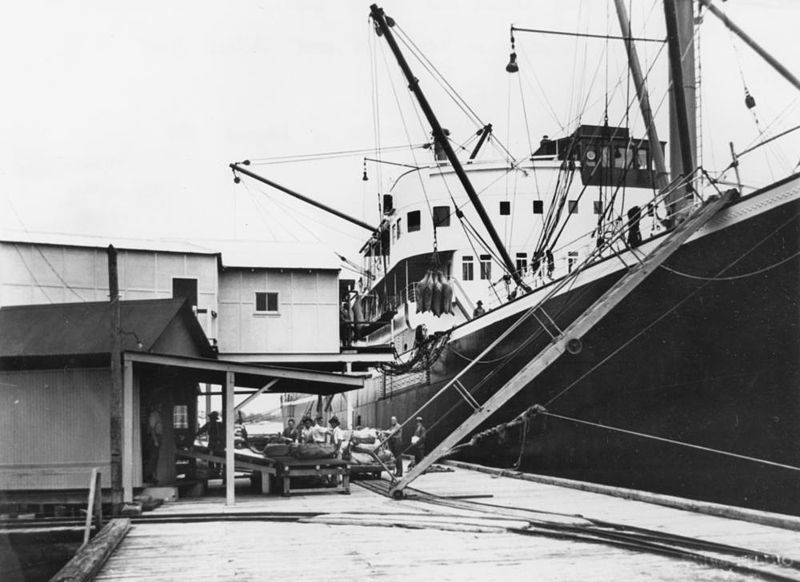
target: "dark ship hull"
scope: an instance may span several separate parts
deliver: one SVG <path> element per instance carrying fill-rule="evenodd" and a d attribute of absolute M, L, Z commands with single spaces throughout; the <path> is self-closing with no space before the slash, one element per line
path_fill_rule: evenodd
<path fill-rule="evenodd" d="M 576 355 L 566 354 L 489 419 L 480 430 L 511 420 L 532 404 L 546 405 L 548 411 L 568 417 L 800 468 L 800 199 L 800 177 L 795 176 L 749 196 L 723 210 L 583 338 L 583 350 Z M 550 417 L 537 416 L 524 431 L 516 429 L 462 450 L 460 458 L 505 468 L 519 461 L 523 470 L 786 513 L 800 514 L 800 471 Z M 385 378 L 384 384 L 356 397 L 355 413 L 359 423 L 388 427 L 390 415 L 405 420 L 537 301 L 528 295 L 455 329 L 448 346 L 427 374 Z M 461 379 L 480 401 L 485 400 L 549 343 L 550 338 L 531 317 Z M 547 301 L 543 308 L 563 329 L 621 277 L 623 261 L 631 264 L 632 256 L 626 252 L 591 268 L 570 287 Z M 451 390 L 424 408 L 429 450 L 467 417 L 471 409 Z"/>

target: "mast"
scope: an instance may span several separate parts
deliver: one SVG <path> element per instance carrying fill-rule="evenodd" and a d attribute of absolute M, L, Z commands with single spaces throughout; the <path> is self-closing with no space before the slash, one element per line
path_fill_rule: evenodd
<path fill-rule="evenodd" d="M 450 144 L 445 133 L 427 100 L 420 88 L 418 79 L 413 74 L 392 33 L 383 9 L 374 4 L 370 8 L 372 17 L 376 25 L 378 34 L 384 36 L 400 67 L 409 84 L 409 88 L 417 99 L 423 112 L 431 126 L 435 142 L 439 144 L 449 161 L 479 216 L 491 239 L 499 253 L 507 271 L 518 285 L 524 289 L 529 290 L 528 286 L 524 283 L 478 196 Z"/>
<path fill-rule="evenodd" d="M 631 35 L 630 23 L 625 5 L 624 0 L 615 0 L 616 7 L 621 31 L 624 37 L 630 70 L 632 74 L 641 112 L 647 129 L 650 153 L 655 167 L 655 185 L 659 191 L 663 191 L 668 185 L 668 176 L 664 154 L 658 135 L 649 100 L 647 89 L 634 42 Z"/>
<path fill-rule="evenodd" d="M 673 181 L 689 175 L 695 168 L 696 118 L 695 71 L 693 33 L 693 5 L 691 0 L 664 0 L 664 7 L 669 55 L 671 84 L 670 101 L 670 156 Z M 685 187 L 678 188 L 666 198 L 670 217 L 679 216 L 688 204 L 693 190 L 690 183 Z"/>

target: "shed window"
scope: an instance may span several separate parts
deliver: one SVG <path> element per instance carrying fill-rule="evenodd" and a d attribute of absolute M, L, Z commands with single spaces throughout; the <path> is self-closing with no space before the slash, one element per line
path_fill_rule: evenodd
<path fill-rule="evenodd" d="M 421 215 L 419 210 L 407 212 L 407 228 L 408 232 L 420 231 Z"/>
<path fill-rule="evenodd" d="M 277 313 L 279 309 L 278 296 L 278 292 L 256 292 L 256 312 L 271 313 Z"/>
<path fill-rule="evenodd" d="M 500 201 L 499 203 L 499 207 L 500 215 L 510 215 L 510 201 Z"/>
<path fill-rule="evenodd" d="M 172 283 L 172 298 L 183 298 L 188 300 L 190 306 L 197 307 L 198 303 L 198 283 L 197 279 L 191 278 L 173 278 Z"/>
<path fill-rule="evenodd" d="M 397 218 L 397 239 L 401 238 L 402 232 L 401 218 Z"/>
<path fill-rule="evenodd" d="M 450 225 L 450 206 L 434 206 L 433 209 L 433 222 L 435 227 L 445 227 Z"/>
<path fill-rule="evenodd" d="M 602 201 L 598 200 L 594 201 L 594 213 L 599 215 L 603 213 L 603 208 Z"/>
<path fill-rule="evenodd" d="M 569 200 L 568 203 L 568 210 L 570 214 L 574 214 L 578 212 L 578 201 L 576 200 Z"/>
<path fill-rule="evenodd" d="M 173 427 L 177 429 L 185 429 L 189 428 L 188 417 L 188 405 L 175 405 L 173 408 Z"/>
<path fill-rule="evenodd" d="M 536 214 L 543 214 L 543 211 L 544 205 L 542 200 L 534 200 L 533 203 L 533 213 Z"/>

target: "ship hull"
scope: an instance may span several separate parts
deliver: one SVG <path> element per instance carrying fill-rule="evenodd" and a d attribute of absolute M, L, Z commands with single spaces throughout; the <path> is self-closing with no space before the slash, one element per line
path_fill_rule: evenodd
<path fill-rule="evenodd" d="M 564 355 L 480 427 L 479 431 L 508 421 L 533 404 L 545 405 L 550 412 L 603 426 L 593 426 L 551 417 L 537 417 L 523 430 L 518 428 L 461 451 L 460 458 L 503 467 L 518 465 L 522 470 L 800 515 L 800 471 L 763 462 L 800 467 L 800 259 L 796 256 L 800 251 L 800 179 L 795 177 L 726 208 L 703 235 L 691 239 L 582 339 L 582 352 Z M 395 377 L 384 387 L 357 399 L 356 414 L 363 424 L 387 425 L 391 414 L 406 419 L 428 402 L 422 413 L 429 431 L 429 446 L 441 440 L 469 415 L 470 408 L 453 390 L 429 402 L 431 396 L 522 315 L 520 305 L 507 305 L 454 331 L 448 347 L 427 374 L 420 374 L 405 388 Z M 479 401 L 484 401 L 548 344 L 551 337 L 530 317 L 461 379 Z M 546 300 L 544 309 L 562 329 L 599 298 L 623 273 L 619 259 L 609 259 L 600 274 Z M 692 444 L 706 449 L 690 448 L 650 437 Z M 622 433 L 617 428 L 642 434 Z"/>

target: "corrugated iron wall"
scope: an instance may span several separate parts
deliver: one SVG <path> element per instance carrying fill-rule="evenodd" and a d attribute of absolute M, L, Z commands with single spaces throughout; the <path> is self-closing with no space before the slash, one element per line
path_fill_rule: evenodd
<path fill-rule="evenodd" d="M 98 467 L 102 473 L 103 487 L 110 486 L 109 395 L 110 372 L 106 369 L 76 369 L 66 370 L 0 371 L 0 489 L 7 490 L 27 489 L 87 488 L 92 467 Z"/>

